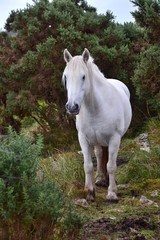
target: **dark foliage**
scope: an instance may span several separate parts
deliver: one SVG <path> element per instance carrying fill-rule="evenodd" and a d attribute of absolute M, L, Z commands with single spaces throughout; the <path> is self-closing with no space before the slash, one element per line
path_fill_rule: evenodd
<path fill-rule="evenodd" d="M 47 0 L 34 1 L 34 6 L 29 5 L 23 10 L 12 11 L 6 22 L 6 27 L 7 32 L 0 32 L 0 60 L 0 70 L 1 78 L 0 83 L 1 133 L 5 132 L 6 127 L 10 124 L 18 131 L 21 127 L 22 120 L 26 117 L 34 119 L 41 127 L 46 136 L 56 137 L 55 129 L 59 128 L 62 132 L 68 125 L 73 126 L 73 121 L 66 118 L 64 106 L 66 98 L 61 82 L 61 76 L 64 68 L 63 51 L 66 47 L 71 51 L 73 55 L 81 54 L 84 48 L 87 47 L 94 57 L 96 63 L 104 74 L 108 77 L 120 79 L 128 86 L 131 92 L 131 99 L 134 111 L 134 122 L 142 116 L 148 116 L 148 112 L 147 108 L 153 108 L 150 104 L 146 103 L 146 97 L 151 97 L 142 94 L 151 88 L 154 99 L 149 99 L 149 102 L 154 102 L 158 106 L 159 95 L 155 95 L 155 89 L 158 83 L 159 75 L 157 67 L 154 71 L 150 66 L 149 75 L 140 69 L 145 63 L 150 64 L 152 60 L 146 63 L 146 56 L 152 55 L 146 52 L 154 43 L 159 48 L 159 14 L 156 14 L 159 8 L 159 1 L 154 1 L 150 0 L 144 1 L 137 0 L 132 2 L 139 8 L 133 14 L 140 27 L 134 23 L 125 23 L 124 25 L 115 23 L 112 13 L 108 11 L 103 15 L 97 14 L 96 9 L 88 5 L 86 1 L 74 0 L 54 0 L 52 3 Z M 158 108 L 154 106 L 154 115 L 157 114 Z M 153 52 L 157 66 L 159 61 Z M 144 101 L 138 101 L 142 97 Z M 148 110 L 152 115 L 152 109 Z M 152 47 L 151 51 L 156 48 Z"/>

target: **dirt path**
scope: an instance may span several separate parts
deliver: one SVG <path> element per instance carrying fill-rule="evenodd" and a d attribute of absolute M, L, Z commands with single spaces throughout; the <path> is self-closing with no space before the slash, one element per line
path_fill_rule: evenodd
<path fill-rule="evenodd" d="M 113 240 L 121 240 L 119 239 L 128 240 L 132 239 L 136 240 L 155 239 L 160 239 L 160 235 L 158 236 L 160 228 L 153 223 L 152 225 L 147 217 L 143 217 L 135 219 L 131 218 L 125 218 L 120 221 L 116 223 L 115 222 L 115 221 L 109 218 L 101 218 L 95 221 L 85 224 L 82 231 L 81 235 L 81 239 L 92 240 L 106 240 L 104 239 Z M 147 232 L 154 231 L 156 234 L 158 238 L 153 238 L 154 236 L 151 238 L 147 238 L 143 232 Z"/>

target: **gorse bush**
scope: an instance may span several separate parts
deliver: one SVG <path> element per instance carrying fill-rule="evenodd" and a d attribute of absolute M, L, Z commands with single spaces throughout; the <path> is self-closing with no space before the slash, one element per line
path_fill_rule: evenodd
<path fill-rule="evenodd" d="M 157 114 L 160 118 L 160 77 L 159 79 L 160 73 L 160 67 L 159 69 L 160 61 L 160 55 L 159 57 L 160 46 L 156 44 L 154 44 L 146 50 L 142 51 L 140 55 L 141 56 L 141 60 L 134 72 L 134 76 L 132 79 L 135 86 L 136 92 L 138 97 L 142 100 L 147 102 L 149 107 L 148 111 L 150 110 L 156 112 L 155 117 Z"/>
<path fill-rule="evenodd" d="M 39 135 L 37 138 L 36 142 L 34 144 L 32 139 L 28 137 L 26 137 L 22 134 L 19 135 L 14 132 L 10 127 L 9 130 L 9 135 L 1 141 L 0 148 L 0 177 L 4 180 L 7 185 L 8 186 L 12 186 L 17 188 L 19 188 L 14 190 L 21 190 L 22 184 L 22 178 L 24 181 L 24 175 L 29 180 L 35 178 L 37 170 L 38 163 L 40 159 L 41 149 L 42 151 L 43 145 L 43 141 L 41 136 Z"/>
<path fill-rule="evenodd" d="M 9 129 L 9 134 L 6 138 L 2 139 L 0 146 L 0 193 L 1 191 L 0 198 L 0 213 L 4 220 L 6 220 L 13 215 L 20 212 L 24 211 L 25 205 L 26 205 L 25 201 L 24 196 L 28 191 L 31 186 L 32 182 L 35 180 L 37 168 L 40 157 L 40 155 L 43 145 L 42 137 L 39 135 L 35 143 L 33 143 L 31 138 L 16 134 L 10 127 Z"/>
<path fill-rule="evenodd" d="M 0 70 L 1 78 L 0 83 L 1 89 L 0 96 L 2 100 L 0 103 L 1 111 L 1 131 L 5 132 L 6 126 L 11 125 L 17 130 L 20 130 L 23 120 L 27 117 L 34 119 L 43 129 L 45 137 L 50 134 L 55 143 L 59 137 L 59 128 L 63 133 L 67 130 L 73 130 L 70 117 L 66 119 L 64 107 L 66 99 L 62 85 L 60 81 L 64 67 L 64 63 L 62 55 L 64 49 L 67 48 L 75 55 L 80 54 L 86 46 L 93 55 L 96 63 L 104 74 L 106 76 L 110 78 L 116 78 L 126 83 L 130 90 L 132 90 L 132 99 L 135 95 L 135 92 L 131 77 L 133 77 L 135 67 L 139 61 L 141 49 L 144 41 L 144 31 L 135 24 L 131 23 L 119 24 L 115 23 L 113 14 L 107 9 L 104 15 L 97 13 L 95 8 L 91 6 L 84 0 L 56 0 L 52 1 L 46 0 L 37 0 L 23 10 L 12 11 L 6 22 L 5 28 L 7 32 L 15 32 L 14 36 L 5 32 L 0 33 L 0 58 L 4 60 L 0 64 Z M 64 139 L 61 149 L 70 139 Z"/>
<path fill-rule="evenodd" d="M 40 169 L 39 165 L 41 153 L 43 146 L 43 140 L 40 134 L 35 141 L 24 134 L 16 134 L 10 127 L 8 135 L 5 139 L 2 139 L 0 147 L 0 209 L 1 223 L 8 223 L 7 225 L 9 229 L 11 239 L 34 239 L 39 239 L 33 237 L 37 230 L 40 232 L 41 225 L 44 226 L 44 220 L 47 228 L 50 224 L 50 230 L 48 227 L 48 231 L 52 237 L 53 234 L 54 226 L 63 225 L 63 230 L 67 231 L 69 226 L 70 229 L 81 224 L 81 217 L 77 215 L 63 192 L 55 183 L 51 177 L 45 177 L 43 180 L 39 178 L 37 173 Z M 43 237 L 46 239 L 50 239 L 48 235 Z M 67 222 L 69 221 L 73 224 L 72 226 Z M 39 222 L 38 229 L 37 228 L 37 222 Z M 59 234 L 63 234 L 60 231 Z M 18 231 L 15 229 L 18 228 Z"/>

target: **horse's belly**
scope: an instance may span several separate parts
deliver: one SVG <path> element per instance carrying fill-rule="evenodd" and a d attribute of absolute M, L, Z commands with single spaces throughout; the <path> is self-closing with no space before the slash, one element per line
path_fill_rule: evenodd
<path fill-rule="evenodd" d="M 86 111 L 84 115 L 80 115 L 76 117 L 76 125 L 78 132 L 79 132 L 83 133 L 89 144 L 95 146 L 95 145 L 108 146 L 109 144 L 110 138 L 116 134 L 118 134 L 122 137 L 125 131 L 126 131 L 125 126 L 124 112 L 122 107 L 120 105 L 118 113 L 110 109 L 110 114 L 106 114 L 105 112 L 100 112 L 102 113 L 96 116 L 88 116 Z"/>
<path fill-rule="evenodd" d="M 103 146 L 108 146 L 109 142 L 109 140 L 110 136 L 104 132 L 99 133 L 101 132 L 97 133 L 96 136 L 96 144 Z"/>

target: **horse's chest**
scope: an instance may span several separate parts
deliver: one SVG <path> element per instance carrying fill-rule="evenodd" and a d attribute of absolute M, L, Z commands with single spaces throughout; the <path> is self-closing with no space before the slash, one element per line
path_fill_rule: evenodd
<path fill-rule="evenodd" d="M 80 121 L 82 122 L 77 121 L 76 126 L 77 124 L 77 130 L 83 133 L 85 136 L 90 145 L 94 145 L 99 144 L 105 146 L 107 146 L 109 141 L 110 131 L 110 129 L 102 122 L 98 121 L 94 122 L 94 119 L 90 120 L 92 121 L 84 122 Z"/>

